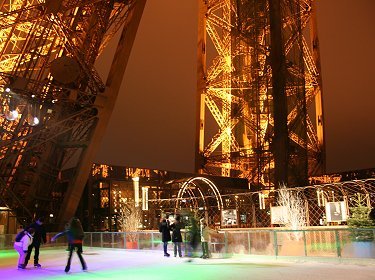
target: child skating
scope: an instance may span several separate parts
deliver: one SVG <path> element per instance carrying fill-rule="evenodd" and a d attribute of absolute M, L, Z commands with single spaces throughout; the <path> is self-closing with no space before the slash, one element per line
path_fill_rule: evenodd
<path fill-rule="evenodd" d="M 61 232 L 54 236 L 51 240 L 52 242 L 56 240 L 58 238 L 67 234 L 69 246 L 69 251 L 68 260 L 65 269 L 66 274 L 70 271 L 72 255 L 75 250 L 79 258 L 82 268 L 83 271 L 87 271 L 87 266 L 85 261 L 82 256 L 82 246 L 84 235 L 83 229 L 80 220 L 75 217 L 70 220 L 69 226 L 65 231 Z"/>

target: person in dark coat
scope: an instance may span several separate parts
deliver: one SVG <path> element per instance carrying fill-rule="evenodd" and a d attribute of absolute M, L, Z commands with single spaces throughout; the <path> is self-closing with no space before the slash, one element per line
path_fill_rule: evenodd
<path fill-rule="evenodd" d="M 171 231 L 172 229 L 172 241 L 174 245 L 174 257 L 176 257 L 178 252 L 179 257 L 182 257 L 182 253 L 181 248 L 182 240 L 181 229 L 185 228 L 184 227 L 184 225 L 180 220 L 180 215 L 176 216 L 174 223 L 173 222 L 170 226 Z"/>
<path fill-rule="evenodd" d="M 171 255 L 167 252 L 168 242 L 171 241 L 170 226 L 168 218 L 170 216 L 168 215 L 167 214 L 165 218 L 161 218 L 159 226 L 159 232 L 163 233 L 162 234 L 162 240 L 163 244 L 164 256 L 168 257 Z"/>
<path fill-rule="evenodd" d="M 25 260 L 24 266 L 26 267 L 31 256 L 31 254 L 34 247 L 34 267 L 36 268 L 40 268 L 41 266 L 39 263 L 39 255 L 40 247 L 42 243 L 46 243 L 46 231 L 43 224 L 44 224 L 44 218 L 40 217 L 32 224 L 25 229 L 27 230 L 30 228 L 34 228 L 35 231 L 32 244 L 28 247 L 28 251 Z"/>
<path fill-rule="evenodd" d="M 66 267 L 65 268 L 65 272 L 68 273 L 70 269 L 71 264 L 71 260 L 73 252 L 76 248 L 77 249 L 76 251 L 82 266 L 82 271 L 87 271 L 87 266 L 85 261 L 82 256 L 82 247 L 84 235 L 84 231 L 83 230 L 82 225 L 79 219 L 75 217 L 73 217 L 70 222 L 69 227 L 69 228 L 64 231 L 57 234 L 51 239 L 52 242 L 56 240 L 58 238 L 67 234 L 69 246 L 69 255 Z"/>

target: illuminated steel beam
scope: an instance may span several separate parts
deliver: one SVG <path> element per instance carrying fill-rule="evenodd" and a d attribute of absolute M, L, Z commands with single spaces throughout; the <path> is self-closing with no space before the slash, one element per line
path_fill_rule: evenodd
<path fill-rule="evenodd" d="M 60 226 L 63 226 L 64 222 L 74 215 L 79 203 L 85 186 L 91 170 L 94 156 L 99 146 L 105 130 L 111 116 L 124 75 L 138 27 L 147 0 L 138 0 L 132 7 L 131 11 L 124 26 L 111 66 L 106 83 L 106 89 L 102 94 L 98 95 L 95 101 L 95 105 L 98 110 L 98 123 L 92 131 L 93 135 L 88 146 L 81 155 L 80 162 L 80 167 L 74 177 L 64 197 L 63 207 L 60 212 L 58 219 Z"/>
<path fill-rule="evenodd" d="M 285 182 L 291 185 L 306 184 L 307 177 L 324 173 L 325 167 L 323 128 L 322 91 L 315 17 L 315 8 L 312 0 L 198 0 L 199 4 L 198 15 L 199 19 L 198 34 L 197 128 L 196 151 L 196 172 L 247 178 L 251 182 L 266 188 L 273 188 L 276 183 Z M 286 81 L 278 96 L 287 103 L 281 107 L 274 95 L 282 80 Z M 275 2 L 279 8 L 279 15 L 271 26 L 271 16 L 275 16 L 274 7 Z M 280 72 L 274 68 L 279 59 L 284 61 L 284 66 Z M 276 119 L 278 108 L 285 110 L 282 118 Z M 275 27 L 279 26 L 280 31 L 279 38 L 275 37 Z M 284 128 L 281 134 L 275 132 L 282 127 Z M 283 143 L 282 147 L 276 148 L 278 142 Z M 209 126 L 214 120 L 216 127 Z M 275 39 L 272 45 L 272 35 Z M 310 120 L 316 118 L 314 123 Z"/>
<path fill-rule="evenodd" d="M 94 67 L 95 60 L 115 31 L 125 24 L 125 29 L 133 25 L 133 17 L 135 7 L 144 6 L 144 0 L 113 1 L 109 0 L 88 0 L 84 1 L 72 0 L 5 0 L 0 2 L 0 127 L 1 131 L 0 154 L 0 176 L 2 180 L 2 201 L 17 214 L 35 216 L 47 212 L 57 214 L 62 209 L 61 204 L 67 188 L 69 196 L 71 188 L 70 183 L 82 187 L 85 179 L 81 169 L 90 165 L 85 154 L 93 152 L 92 142 L 98 143 L 97 136 L 97 125 L 103 131 L 102 111 L 111 111 L 118 89 L 115 85 L 104 97 L 109 99 L 103 103 L 103 91 L 112 85 L 104 85 Z M 28 121 L 29 108 L 39 109 L 40 124 L 32 127 Z M 74 176 L 64 187 L 61 174 L 71 169 L 81 176 L 78 183 Z M 11 106 L 15 106 L 19 117 L 12 121 L 6 118 L 4 114 Z M 128 36 L 125 47 L 129 52 L 133 39 Z M 68 213 L 74 215 L 76 204 L 69 204 Z M 14 193 L 20 197 L 18 201 L 11 198 Z M 75 200 L 79 198 L 75 193 Z"/>

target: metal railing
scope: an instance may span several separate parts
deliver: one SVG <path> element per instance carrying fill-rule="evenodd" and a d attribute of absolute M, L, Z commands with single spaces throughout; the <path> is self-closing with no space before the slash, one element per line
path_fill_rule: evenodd
<path fill-rule="evenodd" d="M 375 228 L 371 229 L 325 229 L 289 230 L 275 229 L 221 230 L 211 234 L 210 251 L 213 257 L 220 257 L 238 254 L 281 257 L 285 256 L 294 257 L 347 258 L 360 258 L 375 259 Z M 161 234 L 156 231 L 139 231 L 137 232 L 89 232 L 85 233 L 84 246 L 93 247 L 117 249 L 162 250 Z M 15 234 L 2 234 L 0 237 L 0 249 L 8 249 L 13 248 Z M 51 243 L 50 240 L 54 233 L 49 233 L 47 237 L 47 243 L 42 247 L 47 247 L 66 246 L 66 239 L 62 238 L 58 239 L 57 242 Z M 186 255 L 188 249 L 187 234 L 184 230 L 183 235 L 183 249 Z M 170 241 L 168 250 L 173 251 L 173 245 Z M 197 250 L 200 251 L 200 245 Z"/>

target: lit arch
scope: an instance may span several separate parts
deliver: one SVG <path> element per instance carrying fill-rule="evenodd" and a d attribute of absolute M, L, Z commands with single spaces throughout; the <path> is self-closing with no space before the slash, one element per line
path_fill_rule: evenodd
<path fill-rule="evenodd" d="M 196 188 L 199 193 L 199 194 L 204 202 L 205 204 L 205 196 L 200 186 L 199 186 L 195 183 L 200 181 L 204 183 L 211 189 L 215 196 L 218 209 L 219 210 L 223 209 L 223 201 L 220 193 L 216 185 L 210 180 L 204 177 L 193 177 L 188 179 L 184 182 L 183 183 L 179 190 L 177 197 L 176 204 L 176 209 L 180 208 L 179 207 L 180 202 L 183 198 L 184 193 L 188 193 L 191 198 L 194 200 L 195 196 L 190 187 L 192 185 Z"/>

